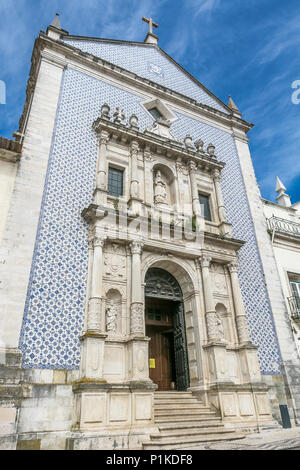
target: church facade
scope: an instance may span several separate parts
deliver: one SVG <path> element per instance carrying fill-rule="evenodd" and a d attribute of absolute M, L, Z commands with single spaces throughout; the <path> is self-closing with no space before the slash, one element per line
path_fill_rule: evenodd
<path fill-rule="evenodd" d="M 251 128 L 230 98 L 228 107 L 184 70 L 158 46 L 150 18 L 148 35 L 143 43 L 72 36 L 61 28 L 58 17 L 35 41 L 24 109 L 16 135 L 17 157 L 7 148 L 1 157 L 0 165 L 12 165 L 10 183 L 4 191 L 5 207 L 3 211 L 1 251 L 1 376 L 0 441 L 3 448 L 158 448 L 175 444 L 162 426 L 186 429 L 194 421 L 194 440 L 180 442 L 198 442 L 199 428 L 210 419 L 217 419 L 227 433 L 279 425 L 282 421 L 280 405 L 285 407 L 293 424 L 298 423 L 300 407 L 296 392 L 297 360 L 291 353 L 286 369 L 279 344 L 270 290 L 278 278 L 274 260 L 265 256 L 264 244 L 270 245 L 248 145 L 247 133 Z M 282 315 L 280 292 L 275 299 L 277 316 Z"/>

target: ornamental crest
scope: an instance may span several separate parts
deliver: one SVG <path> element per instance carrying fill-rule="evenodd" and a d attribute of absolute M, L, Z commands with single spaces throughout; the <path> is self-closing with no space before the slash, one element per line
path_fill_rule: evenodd
<path fill-rule="evenodd" d="M 124 253 L 123 247 L 122 247 L 117 244 L 111 244 L 105 254 L 104 257 L 105 275 L 111 276 L 114 278 L 121 278 L 125 276 L 126 266 L 126 257 Z"/>

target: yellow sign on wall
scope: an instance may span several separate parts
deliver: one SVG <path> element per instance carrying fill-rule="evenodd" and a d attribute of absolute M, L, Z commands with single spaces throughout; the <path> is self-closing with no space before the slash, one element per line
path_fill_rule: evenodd
<path fill-rule="evenodd" d="M 149 368 L 155 368 L 155 358 L 150 358 L 149 361 Z"/>

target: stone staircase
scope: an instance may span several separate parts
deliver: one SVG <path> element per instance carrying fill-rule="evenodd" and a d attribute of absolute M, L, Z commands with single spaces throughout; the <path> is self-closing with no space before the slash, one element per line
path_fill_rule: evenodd
<path fill-rule="evenodd" d="M 155 392 L 154 397 L 154 418 L 156 426 L 159 428 L 159 433 L 150 435 L 150 441 L 143 443 L 143 450 L 180 449 L 200 445 L 207 442 L 235 440 L 244 438 L 246 434 L 238 433 L 232 429 L 225 428 L 220 418 L 207 406 L 205 406 L 192 395 L 192 392 L 183 392 L 172 391 L 168 392 Z"/>

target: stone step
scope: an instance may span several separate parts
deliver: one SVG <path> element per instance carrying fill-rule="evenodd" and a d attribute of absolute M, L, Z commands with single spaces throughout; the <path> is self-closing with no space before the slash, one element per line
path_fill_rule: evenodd
<path fill-rule="evenodd" d="M 160 432 L 171 431 L 176 431 L 193 429 L 197 429 L 218 428 L 224 428 L 224 426 L 220 418 L 216 418 L 215 420 L 207 421 L 208 420 L 196 422 L 198 421 L 192 422 L 189 421 L 181 423 L 158 424 L 158 429 L 159 427 Z"/>
<path fill-rule="evenodd" d="M 206 406 L 202 403 L 197 401 L 188 400 L 182 401 L 178 401 L 176 400 L 168 402 L 166 401 L 156 401 L 155 399 L 154 404 L 154 406 L 162 406 L 166 407 L 171 406 L 176 406 L 180 409 L 182 407 L 186 405 L 194 405 L 198 406 L 202 408 L 209 408 L 211 407 Z"/>
<path fill-rule="evenodd" d="M 191 408 L 184 409 L 180 409 L 176 408 L 178 409 L 170 409 L 154 410 L 154 417 L 168 416 L 172 417 L 179 416 L 185 416 L 189 415 L 194 416 L 206 416 L 208 415 L 215 416 L 214 412 L 210 410 L 206 410 L 190 409 Z"/>
<path fill-rule="evenodd" d="M 157 394 L 167 394 L 165 393 L 172 394 L 180 393 L 183 394 L 192 394 L 192 391 L 190 390 L 179 390 L 175 389 L 177 390 L 158 390 L 154 392 Z"/>
<path fill-rule="evenodd" d="M 184 449 L 187 447 L 208 442 L 225 441 L 230 441 L 240 439 L 242 439 L 246 436 L 243 434 L 239 434 L 235 432 L 221 435 L 219 434 L 210 434 L 206 436 L 192 436 L 190 437 L 186 436 L 179 438 L 163 438 L 162 440 L 153 442 L 153 441 L 143 443 L 143 450 L 158 450 L 163 449 L 167 450 Z"/>
<path fill-rule="evenodd" d="M 196 397 L 172 397 L 168 399 L 167 399 L 163 397 L 154 397 L 154 403 L 178 403 L 178 404 L 187 402 L 191 402 L 198 403 L 202 405 L 203 405 L 203 402 L 199 401 Z"/>
<path fill-rule="evenodd" d="M 166 416 L 156 417 L 155 419 L 155 423 L 159 426 L 162 424 L 171 424 L 188 423 L 197 422 L 201 423 L 205 422 L 209 422 L 220 419 L 215 416 L 204 416 L 200 417 L 198 416 L 194 416 L 194 415 L 189 417 L 183 416 L 182 415 L 177 417 L 171 416 Z"/>
<path fill-rule="evenodd" d="M 240 439 L 244 437 L 244 434 L 237 434 L 235 430 L 225 428 L 223 422 L 210 407 L 205 405 L 189 392 L 182 392 L 173 391 L 169 392 L 155 392 L 154 397 L 154 417 L 155 423 L 159 429 L 159 433 L 150 435 L 150 441 L 145 443 L 142 447 L 146 450 L 157 449 L 178 449 L 188 447 L 206 442 L 225 440 Z"/>
<path fill-rule="evenodd" d="M 223 427 L 218 427 L 214 426 L 210 427 L 209 426 L 201 428 L 195 428 L 171 430 L 160 431 L 160 433 L 151 434 L 150 436 L 151 440 L 155 440 L 155 441 L 167 438 L 183 437 L 202 436 L 206 436 L 211 434 L 218 435 L 229 434 L 235 433 L 235 429 L 227 429 Z"/>
<path fill-rule="evenodd" d="M 175 403 L 176 404 L 171 403 L 165 404 L 160 404 L 154 403 L 154 410 L 163 410 L 163 409 L 167 410 L 171 410 L 175 409 L 177 410 L 190 409 L 196 409 L 200 410 L 211 411 L 211 409 L 202 405 L 198 403 L 183 403 L 179 405 Z"/>
<path fill-rule="evenodd" d="M 169 399 L 186 398 L 194 398 L 192 392 L 154 392 L 154 399 L 157 398 L 166 400 Z"/>

